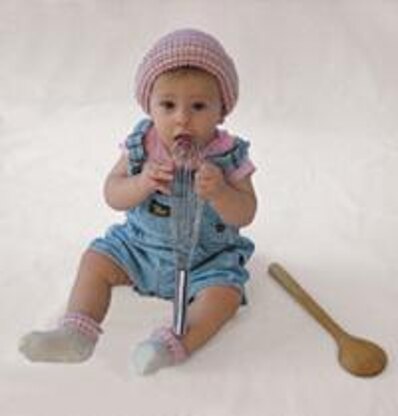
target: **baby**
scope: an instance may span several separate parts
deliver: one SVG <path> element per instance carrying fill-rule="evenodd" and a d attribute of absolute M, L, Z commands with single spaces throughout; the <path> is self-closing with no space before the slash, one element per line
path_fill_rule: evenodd
<path fill-rule="evenodd" d="M 150 374 L 163 367 L 181 363 L 211 338 L 235 313 L 246 300 L 244 287 L 249 276 L 245 266 L 255 248 L 249 239 L 240 235 L 239 228 L 252 223 L 256 210 L 256 198 L 251 179 L 255 168 L 248 156 L 248 142 L 218 128 L 235 106 L 238 95 L 238 79 L 234 63 L 219 42 L 209 34 L 194 29 L 182 29 L 168 34 L 157 41 L 144 57 L 137 70 L 135 88 L 136 99 L 149 118 L 140 121 L 123 143 L 123 152 L 105 180 L 104 193 L 107 204 L 114 209 L 127 212 L 125 223 L 111 226 L 103 236 L 92 241 L 82 256 L 75 283 L 70 295 L 66 311 L 57 328 L 42 332 L 32 332 L 22 337 L 19 349 L 30 361 L 47 362 L 82 362 L 90 357 L 102 332 L 101 324 L 109 307 L 112 288 L 118 285 L 130 285 L 139 294 L 173 300 L 175 292 L 175 259 L 171 234 L 171 185 L 176 171 L 171 151 L 178 138 L 191 141 L 200 149 L 201 161 L 194 174 L 194 191 L 203 203 L 198 239 L 190 259 L 188 295 L 187 330 L 183 336 L 177 336 L 170 325 L 157 329 L 134 349 L 131 360 L 139 374 Z"/>

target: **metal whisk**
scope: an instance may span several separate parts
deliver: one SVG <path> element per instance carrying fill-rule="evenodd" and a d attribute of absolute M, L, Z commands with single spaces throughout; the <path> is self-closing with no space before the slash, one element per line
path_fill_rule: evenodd
<path fill-rule="evenodd" d="M 176 265 L 176 282 L 173 317 L 173 327 L 174 333 L 178 336 L 182 336 L 186 331 L 186 317 L 188 302 L 187 295 L 189 280 L 189 271 L 192 252 L 196 244 L 198 237 L 202 207 L 202 202 L 198 196 L 194 193 L 194 174 L 200 162 L 200 152 L 198 147 L 192 139 L 187 139 L 183 137 L 177 140 L 172 152 L 174 161 L 176 165 L 176 170 L 172 186 L 171 223 L 171 228 Z"/>

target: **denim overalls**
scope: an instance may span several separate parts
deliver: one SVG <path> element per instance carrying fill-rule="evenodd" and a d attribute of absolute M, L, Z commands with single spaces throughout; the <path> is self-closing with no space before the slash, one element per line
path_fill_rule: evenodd
<path fill-rule="evenodd" d="M 134 289 L 141 294 L 168 299 L 174 298 L 175 284 L 175 259 L 171 235 L 170 212 L 170 196 L 156 192 L 149 196 L 142 204 L 127 211 L 126 220 L 123 224 L 115 224 L 108 229 L 104 237 L 98 238 L 91 243 L 89 248 L 108 256 L 125 271 L 132 281 Z M 240 235 L 237 228 L 224 223 L 209 203 L 204 202 L 198 240 L 192 254 L 189 278 L 188 298 L 192 300 L 198 292 L 209 286 L 233 286 L 242 292 L 242 302 L 245 302 L 244 285 L 249 276 L 244 266 L 254 251 L 254 244 L 247 238 Z M 129 162 L 129 175 L 139 174 L 147 157 L 143 143 L 146 134 L 152 126 L 152 121 L 145 119 L 138 123 L 126 140 Z M 224 169 L 236 167 L 247 157 L 248 142 L 237 138 L 232 149 L 223 154 L 210 157 L 209 161 Z"/>

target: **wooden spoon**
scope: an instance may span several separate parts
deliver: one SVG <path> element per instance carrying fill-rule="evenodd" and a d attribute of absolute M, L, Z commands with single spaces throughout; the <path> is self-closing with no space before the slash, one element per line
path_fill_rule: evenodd
<path fill-rule="evenodd" d="M 374 376 L 382 372 L 387 363 L 387 356 L 383 349 L 374 343 L 367 340 L 358 338 L 349 334 L 341 328 L 293 278 L 283 267 L 276 263 L 270 265 L 268 270 L 270 275 L 287 290 L 289 294 L 325 328 L 334 338 L 338 346 L 338 359 L 343 368 L 357 376 Z"/>

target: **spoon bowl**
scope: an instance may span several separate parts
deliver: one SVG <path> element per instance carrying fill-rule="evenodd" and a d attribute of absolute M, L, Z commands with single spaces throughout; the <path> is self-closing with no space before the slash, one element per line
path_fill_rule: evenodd
<path fill-rule="evenodd" d="M 352 336 L 347 334 L 337 341 L 339 350 L 338 357 L 340 364 L 349 372 L 357 376 L 369 377 L 374 376 L 383 371 L 387 363 L 387 356 L 384 350 L 376 344 L 370 341 Z"/>

